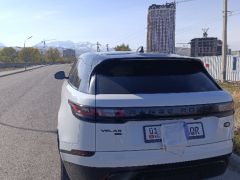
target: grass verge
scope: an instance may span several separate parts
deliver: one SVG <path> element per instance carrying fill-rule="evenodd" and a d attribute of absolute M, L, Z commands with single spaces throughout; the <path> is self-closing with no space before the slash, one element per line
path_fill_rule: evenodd
<path fill-rule="evenodd" d="M 239 132 L 235 132 L 234 139 L 234 152 L 239 155 L 240 155 L 240 133 Z"/>
<path fill-rule="evenodd" d="M 234 100 L 235 108 L 235 124 L 234 141 L 234 152 L 240 155 L 240 83 L 231 83 L 228 82 L 224 83 L 219 83 L 220 86 L 231 94 Z"/>
<path fill-rule="evenodd" d="M 0 72 L 7 71 L 16 70 L 17 69 L 21 69 L 19 68 L 0 68 Z"/>

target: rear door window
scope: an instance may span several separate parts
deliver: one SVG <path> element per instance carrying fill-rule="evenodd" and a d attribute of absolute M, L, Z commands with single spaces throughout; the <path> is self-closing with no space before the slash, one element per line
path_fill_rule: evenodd
<path fill-rule="evenodd" d="M 78 65 L 77 60 L 73 65 L 71 71 L 70 69 L 69 78 L 68 82 L 75 88 L 78 89 L 80 85 L 80 79 L 78 73 L 78 68 L 77 63 Z"/>
<path fill-rule="evenodd" d="M 210 77 L 201 63 L 196 61 L 172 60 L 133 60 L 129 61 L 125 60 L 110 60 L 104 62 L 98 66 L 96 70 L 97 74 L 96 83 L 96 94 L 140 94 L 163 93 L 172 93 L 195 92 L 216 91 L 220 89 L 216 84 Z"/>

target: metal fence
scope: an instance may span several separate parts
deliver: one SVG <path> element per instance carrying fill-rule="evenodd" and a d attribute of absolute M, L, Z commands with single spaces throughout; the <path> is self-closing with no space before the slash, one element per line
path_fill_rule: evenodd
<path fill-rule="evenodd" d="M 240 81 L 240 57 L 238 56 L 234 56 L 231 55 L 227 56 L 226 75 L 226 79 L 227 81 L 238 82 Z M 211 74 L 214 79 L 219 80 L 221 79 L 221 74 L 222 60 L 221 56 L 212 56 L 208 57 L 200 57 L 209 73 Z"/>

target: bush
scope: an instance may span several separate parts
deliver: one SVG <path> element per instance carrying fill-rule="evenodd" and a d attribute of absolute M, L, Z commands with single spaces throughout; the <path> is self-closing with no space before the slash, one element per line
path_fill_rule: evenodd
<path fill-rule="evenodd" d="M 236 132 L 235 130 L 235 134 L 233 142 L 234 144 L 234 152 L 238 154 L 239 156 L 240 154 L 240 130 L 239 128 Z"/>
<path fill-rule="evenodd" d="M 234 152 L 240 155 L 240 84 L 238 83 L 231 83 L 228 82 L 224 83 L 219 83 L 220 86 L 227 91 L 232 95 L 234 101 L 235 111 L 235 125 L 234 142 Z"/>

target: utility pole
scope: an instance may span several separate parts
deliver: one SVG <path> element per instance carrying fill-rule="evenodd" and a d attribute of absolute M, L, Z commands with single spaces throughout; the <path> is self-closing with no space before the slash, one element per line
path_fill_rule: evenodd
<path fill-rule="evenodd" d="M 46 42 L 55 40 L 57 39 L 46 39 L 48 40 L 45 39 L 40 42 L 43 43 L 43 50 L 41 50 L 41 52 L 42 58 L 41 56 L 42 60 L 42 64 L 43 62 L 46 63 L 46 61 L 44 56 L 46 53 Z"/>
<path fill-rule="evenodd" d="M 97 45 L 97 52 L 100 52 L 100 45 L 101 45 L 98 41 L 96 45 Z"/>
<path fill-rule="evenodd" d="M 106 50 L 109 51 L 109 44 L 106 44 Z"/>
<path fill-rule="evenodd" d="M 224 82 L 226 81 L 226 70 L 227 54 L 227 24 L 228 8 L 228 2 L 227 0 L 223 0 L 223 30 L 222 34 L 223 38 L 222 36 L 223 41 L 222 48 L 222 74 L 221 81 Z"/>

